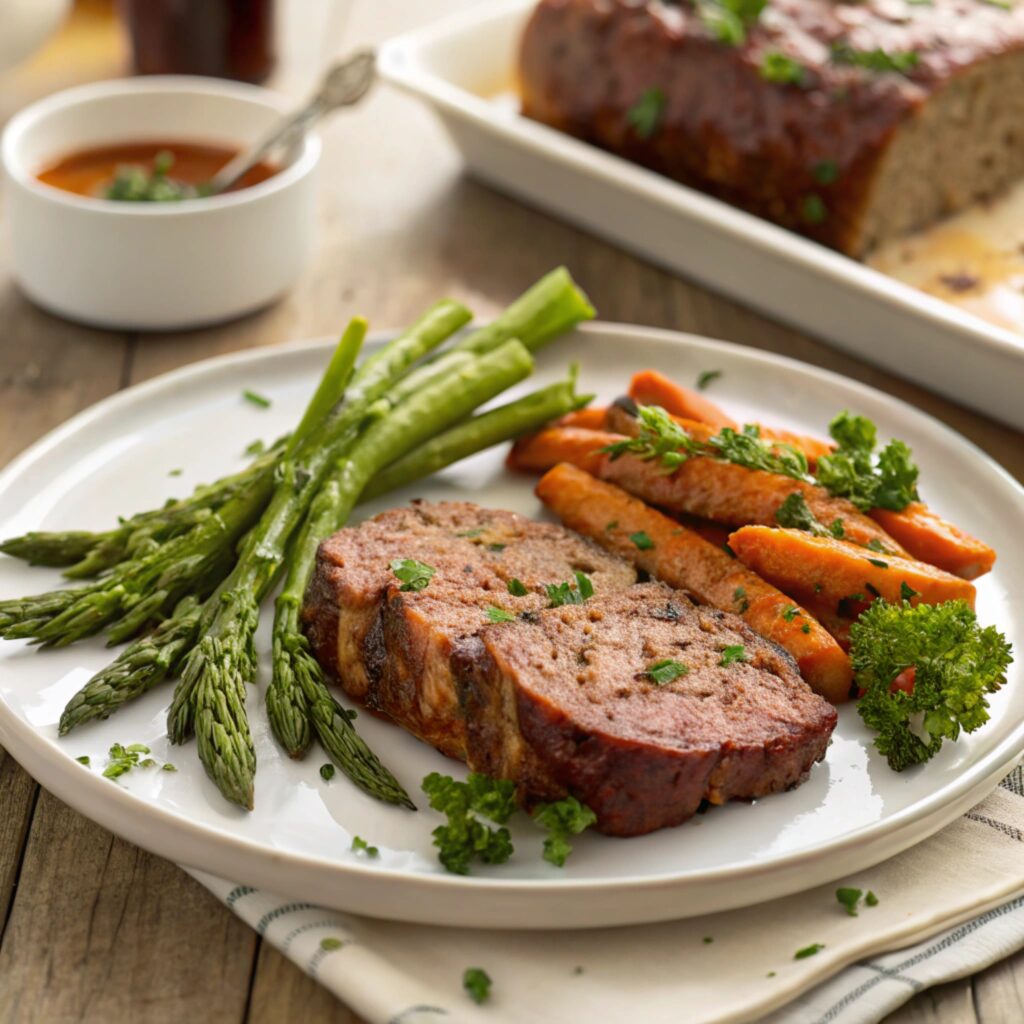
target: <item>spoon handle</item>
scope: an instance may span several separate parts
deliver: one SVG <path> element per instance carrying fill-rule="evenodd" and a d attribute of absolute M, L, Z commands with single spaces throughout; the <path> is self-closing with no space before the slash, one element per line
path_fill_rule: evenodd
<path fill-rule="evenodd" d="M 369 50 L 361 50 L 331 67 L 322 80 L 315 94 L 304 106 L 273 126 L 269 133 L 254 146 L 243 150 L 211 178 L 208 184 L 209 194 L 219 194 L 234 185 L 253 167 L 275 150 L 292 145 L 299 139 L 326 113 L 358 102 L 366 93 L 375 79 L 375 54 Z"/>

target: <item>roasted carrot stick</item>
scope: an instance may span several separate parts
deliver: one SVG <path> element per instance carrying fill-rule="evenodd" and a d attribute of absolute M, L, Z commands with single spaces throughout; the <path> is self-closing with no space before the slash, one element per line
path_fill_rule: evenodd
<path fill-rule="evenodd" d="M 903 549 L 876 523 L 844 499 L 831 497 L 823 488 L 784 476 L 703 457 L 690 458 L 669 474 L 659 462 L 627 454 L 613 460 L 599 449 L 622 439 L 621 435 L 575 428 L 551 428 L 516 443 L 508 460 L 511 468 L 542 473 L 563 460 L 617 485 L 646 501 L 674 513 L 684 513 L 734 526 L 753 524 L 776 525 L 775 513 L 790 494 L 799 492 L 816 518 L 827 526 L 841 519 L 845 536 L 857 544 L 876 542 L 888 553 L 904 554 Z"/>
<path fill-rule="evenodd" d="M 557 421 L 557 426 L 566 426 L 579 427 L 587 429 L 603 429 L 607 409 L 601 406 L 590 406 L 566 414 Z"/>
<path fill-rule="evenodd" d="M 674 415 L 704 423 L 717 429 L 723 427 L 739 428 L 739 424 L 714 403 L 695 390 L 681 386 L 655 370 L 643 370 L 634 374 L 630 383 L 629 394 L 638 404 L 659 406 Z"/>
<path fill-rule="evenodd" d="M 805 605 L 806 609 L 835 640 L 844 651 L 848 652 L 851 644 L 850 628 L 855 620 L 851 617 L 839 614 L 835 605 L 827 604 L 817 595 L 814 600 L 806 600 Z"/>
<path fill-rule="evenodd" d="M 992 548 L 943 519 L 926 506 L 915 501 L 898 512 L 875 508 L 870 515 L 914 557 L 967 580 L 972 580 L 990 571 L 997 555 Z"/>
<path fill-rule="evenodd" d="M 739 428 L 739 424 L 720 408 L 698 392 L 673 382 L 656 371 L 646 370 L 633 375 L 628 395 L 638 404 L 659 405 L 675 417 L 690 422 L 681 424 L 689 430 L 689 424 L 695 421 L 713 429 L 709 433 L 715 433 L 722 427 Z M 759 424 L 762 438 L 786 443 L 804 453 L 812 467 L 820 457 L 833 450 L 831 443 L 808 435 L 771 426 Z M 607 429 L 621 429 L 615 426 Z"/>
<path fill-rule="evenodd" d="M 935 567 L 906 558 L 879 554 L 847 542 L 813 535 L 802 531 L 761 526 L 745 526 L 730 535 L 729 545 L 741 561 L 792 598 L 801 602 L 819 600 L 838 608 L 841 601 L 857 605 L 876 596 L 895 603 L 912 596 L 913 603 L 935 604 L 962 598 L 973 608 L 976 590 L 972 584 Z"/>
<path fill-rule="evenodd" d="M 688 590 L 701 602 L 738 614 L 757 632 L 779 644 L 794 657 L 806 682 L 817 692 L 835 703 L 848 699 L 852 675 L 849 659 L 823 628 L 808 613 L 716 545 L 621 490 L 565 462 L 550 470 L 538 483 L 535 493 L 567 526 L 595 540 L 604 547 L 633 561 L 638 567 L 676 588 Z"/>

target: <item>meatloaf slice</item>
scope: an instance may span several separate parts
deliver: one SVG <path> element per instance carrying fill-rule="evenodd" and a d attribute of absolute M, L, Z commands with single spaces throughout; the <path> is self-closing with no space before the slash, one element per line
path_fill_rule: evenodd
<path fill-rule="evenodd" d="M 389 510 L 358 526 L 342 530 L 322 544 L 303 612 L 309 637 L 320 663 L 338 680 L 350 698 L 387 715 L 409 731 L 450 756 L 465 758 L 465 734 L 450 668 L 451 647 L 486 626 L 490 607 L 516 614 L 539 611 L 548 604 L 544 585 L 572 581 L 577 570 L 586 573 L 599 593 L 628 587 L 636 579 L 633 567 L 559 525 L 535 522 L 511 512 L 485 509 L 472 504 L 414 502 L 408 507 Z M 436 572 L 424 590 L 405 592 L 389 566 L 394 559 L 414 559 L 432 567 Z"/>
<path fill-rule="evenodd" d="M 523 113 L 855 256 L 993 194 L 1024 173 L 1024 5 L 959 0 L 836 2 L 832 0 L 775 0 L 727 34 L 720 5 L 669 0 L 540 0 L 526 28 L 519 60 Z"/>
<path fill-rule="evenodd" d="M 767 795 L 800 784 L 814 763 L 822 759 L 837 719 L 835 708 L 805 685 L 792 658 L 729 613 L 697 607 L 678 592 L 654 582 L 596 595 L 584 604 L 547 609 L 513 623 L 489 625 L 460 647 L 453 658 L 460 702 L 466 720 L 468 765 L 496 777 L 516 779 L 524 803 L 573 794 L 596 812 L 598 831 L 629 837 L 679 823 L 693 815 L 705 800 L 715 804 Z M 652 677 L 652 668 L 661 663 L 663 675 Z"/>

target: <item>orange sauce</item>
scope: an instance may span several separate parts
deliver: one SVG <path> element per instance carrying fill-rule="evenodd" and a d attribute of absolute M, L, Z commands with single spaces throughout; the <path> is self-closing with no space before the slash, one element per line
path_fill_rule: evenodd
<path fill-rule="evenodd" d="M 140 167 L 151 174 L 154 169 L 157 154 L 169 152 L 175 157 L 168 173 L 170 179 L 188 185 L 197 186 L 207 181 L 239 152 L 238 148 L 177 140 L 173 141 L 143 141 L 94 147 L 73 152 L 37 173 L 38 180 L 51 186 L 83 196 L 101 198 L 121 168 L 129 166 Z M 267 162 L 259 162 L 230 191 L 236 191 L 259 183 L 273 176 L 280 168 Z"/>

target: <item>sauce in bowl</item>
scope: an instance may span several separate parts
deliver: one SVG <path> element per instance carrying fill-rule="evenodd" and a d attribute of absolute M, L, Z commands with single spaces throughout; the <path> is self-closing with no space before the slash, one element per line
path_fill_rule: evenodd
<path fill-rule="evenodd" d="M 74 151 L 36 174 L 38 180 L 53 187 L 82 196 L 123 200 L 168 200 L 202 197 L 202 185 L 239 153 L 238 148 L 180 141 L 141 141 L 95 147 Z M 262 160 L 228 191 L 236 191 L 265 181 L 279 171 L 279 167 Z M 165 186 L 143 194 L 146 187 L 155 183 Z"/>

